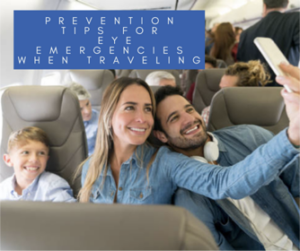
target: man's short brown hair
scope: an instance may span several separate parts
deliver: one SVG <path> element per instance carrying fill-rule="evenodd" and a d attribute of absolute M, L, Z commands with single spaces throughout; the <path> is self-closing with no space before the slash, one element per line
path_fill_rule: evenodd
<path fill-rule="evenodd" d="M 288 5 L 289 1 L 287 0 L 263 0 L 264 4 L 265 4 L 267 9 L 280 8 L 286 8 Z"/>

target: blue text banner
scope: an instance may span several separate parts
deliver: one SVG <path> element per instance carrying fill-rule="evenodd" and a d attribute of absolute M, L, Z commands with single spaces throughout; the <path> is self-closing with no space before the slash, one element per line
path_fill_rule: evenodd
<path fill-rule="evenodd" d="M 200 69 L 204 69 L 205 23 L 204 11 L 14 11 L 14 69 Z"/>

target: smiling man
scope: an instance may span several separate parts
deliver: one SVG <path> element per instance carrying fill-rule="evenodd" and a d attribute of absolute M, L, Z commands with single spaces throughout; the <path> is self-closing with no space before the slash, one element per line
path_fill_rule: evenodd
<path fill-rule="evenodd" d="M 296 205 L 294 198 L 299 196 L 299 158 L 297 158 L 282 174 L 268 185 L 259 189 L 256 193 L 240 200 L 226 199 L 215 201 L 208 198 L 183 189 L 177 191 L 174 198 L 175 205 L 185 207 L 206 224 L 212 233 L 221 250 L 238 249 L 275 249 L 293 250 L 300 247 L 299 234 L 299 209 Z M 203 162 L 218 164 L 225 167 L 232 165 L 244 159 L 258 147 L 272 138 L 272 134 L 268 131 L 259 127 L 251 125 L 244 125 L 226 128 L 211 133 L 207 132 L 201 116 L 196 111 L 192 105 L 184 98 L 178 88 L 167 86 L 159 89 L 155 94 L 157 106 L 154 135 L 162 142 L 169 145 L 173 150 Z M 256 163 L 262 166 L 263 163 Z"/>

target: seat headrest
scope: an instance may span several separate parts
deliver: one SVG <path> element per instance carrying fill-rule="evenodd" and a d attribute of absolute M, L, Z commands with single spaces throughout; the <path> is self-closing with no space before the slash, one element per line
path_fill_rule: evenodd
<path fill-rule="evenodd" d="M 1 210 L 1 249 L 6 250 L 86 250 L 218 250 L 217 246 L 210 232 L 206 226 L 183 208 L 171 206 L 137 205 L 122 205 L 118 204 L 110 205 L 106 205 L 87 203 L 60 203 L 38 202 L 19 202 L 5 201 L 0 204 Z"/>
<path fill-rule="evenodd" d="M 203 109 L 211 104 L 211 101 L 216 92 L 220 90 L 219 84 L 221 79 L 224 74 L 226 69 L 208 69 L 202 71 L 198 73 L 196 80 L 195 89 L 193 95 L 193 104 L 196 110 L 200 113 L 201 113 Z"/>
<path fill-rule="evenodd" d="M 90 101 L 93 108 L 100 110 L 101 103 L 104 91 L 110 83 L 114 81 L 114 76 L 112 72 L 108 70 L 70 70 L 70 76 L 71 80 L 79 84 L 84 86 L 89 92 L 91 95 Z"/>
<path fill-rule="evenodd" d="M 224 60 L 219 59 L 215 60 L 217 61 L 217 67 L 220 68 L 227 68 L 227 65 Z"/>
<path fill-rule="evenodd" d="M 26 121 L 48 121 L 55 120 L 59 117 L 61 110 L 61 103 L 65 88 L 61 87 L 56 88 L 52 88 L 33 86 L 35 87 L 27 86 L 22 86 L 18 87 L 8 88 L 3 97 L 7 99 L 6 105 L 11 106 L 19 116 L 22 119 Z"/>
<path fill-rule="evenodd" d="M 108 70 L 70 70 L 70 75 L 72 80 L 77 83 L 82 85 L 88 90 L 94 90 L 104 87 L 103 83 L 105 83 L 112 80 L 113 82 L 114 77 L 112 72 Z"/>
<path fill-rule="evenodd" d="M 220 84 L 221 79 L 224 74 L 226 70 L 227 69 L 206 69 L 208 70 L 203 70 L 201 73 L 200 72 L 196 81 L 198 82 L 199 81 L 205 83 L 209 91 L 216 92 L 220 90 L 219 84 Z"/>
<path fill-rule="evenodd" d="M 212 131 L 215 130 L 230 126 L 244 124 L 252 124 L 263 127 L 271 131 L 275 134 L 288 126 L 289 121 L 286 113 L 283 99 L 280 94 L 282 87 L 228 87 L 220 90 L 213 98 L 210 110 L 210 114 L 208 124 L 208 130 Z"/>
<path fill-rule="evenodd" d="M 65 87 L 59 86 L 19 86 L 17 87 L 10 87 L 4 92 L 2 97 L 3 115 L 4 118 L 10 126 L 13 131 L 18 130 L 28 125 L 29 126 L 33 124 L 37 125 L 38 124 L 44 125 L 42 129 L 46 131 L 52 146 L 60 147 L 65 142 L 74 126 L 76 120 L 80 119 L 78 112 L 79 106 L 77 97 L 69 90 Z M 53 124 L 57 128 L 60 130 L 53 130 Z"/>
<path fill-rule="evenodd" d="M 128 69 L 130 70 L 127 70 L 123 69 L 125 70 L 120 70 L 116 69 L 115 72 L 116 70 L 116 74 L 118 78 L 123 77 L 128 77 L 132 70 Z"/>
<path fill-rule="evenodd" d="M 228 111 L 229 118 L 233 124 L 253 124 L 261 126 L 271 126 L 276 124 L 279 120 L 284 109 L 284 102 L 282 97 L 280 94 L 280 90 L 283 89 L 279 87 L 274 91 L 268 87 L 262 88 L 264 87 L 233 87 L 231 88 L 225 88 L 222 90 L 224 97 L 224 101 Z"/>
<path fill-rule="evenodd" d="M 150 86 L 151 91 L 152 89 L 153 94 L 155 94 L 157 90 L 161 88 L 161 86 Z"/>

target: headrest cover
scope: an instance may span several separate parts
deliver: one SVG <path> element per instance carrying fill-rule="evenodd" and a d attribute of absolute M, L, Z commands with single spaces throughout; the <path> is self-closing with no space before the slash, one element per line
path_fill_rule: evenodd
<path fill-rule="evenodd" d="M 205 77 L 208 89 L 214 92 L 216 92 L 219 90 L 220 90 L 219 84 L 221 79 L 225 72 L 225 69 L 208 69 L 204 71 L 203 70 L 203 74 L 205 74 Z"/>
<path fill-rule="evenodd" d="M 70 72 L 71 80 L 75 82 L 82 85 L 89 91 L 98 89 L 103 87 L 103 85 L 105 90 L 106 86 L 106 82 L 112 82 L 114 78 L 112 72 L 108 70 L 71 70 Z"/>
<path fill-rule="evenodd" d="M 63 94 L 65 89 L 64 87 L 58 88 L 36 86 L 20 86 L 7 89 L 3 95 L 7 95 L 10 101 L 16 112 L 20 118 L 26 121 L 49 121 L 56 120 L 60 116 L 62 99 Z"/>
<path fill-rule="evenodd" d="M 11 131 L 15 131 L 27 126 L 36 126 L 42 128 L 47 134 L 51 142 L 51 146 L 62 146 L 70 136 L 71 132 L 79 130 L 78 123 L 81 124 L 81 117 L 78 99 L 75 94 L 66 87 L 60 86 L 18 86 L 8 88 L 3 94 L 1 101 L 3 108 L 3 120 L 8 124 Z M 53 128 L 57 128 L 59 130 L 54 130 Z"/>
<path fill-rule="evenodd" d="M 229 88 L 226 88 L 221 91 L 224 93 L 225 102 L 230 120 L 234 124 L 255 124 L 261 126 L 271 126 L 276 124 L 280 119 L 282 113 L 284 109 L 284 103 L 280 93 L 281 88 L 276 86 L 274 90 L 269 87 L 233 87 Z M 255 100 L 252 99 L 255 97 Z"/>

